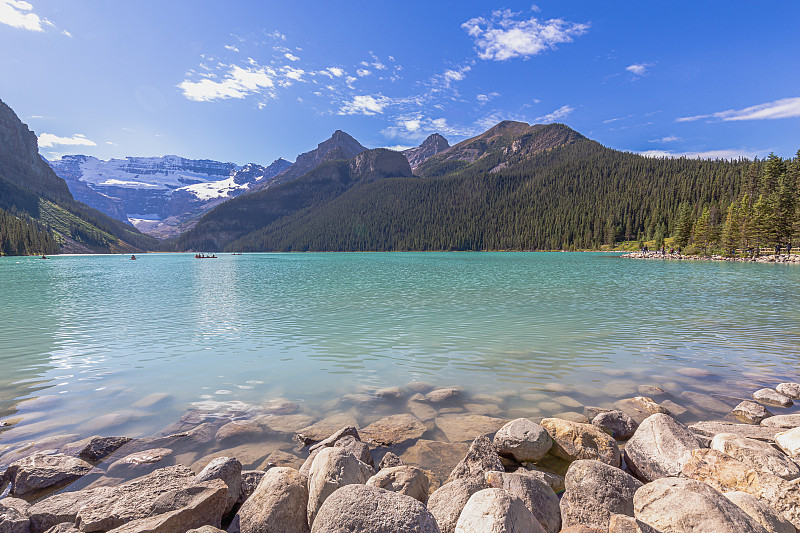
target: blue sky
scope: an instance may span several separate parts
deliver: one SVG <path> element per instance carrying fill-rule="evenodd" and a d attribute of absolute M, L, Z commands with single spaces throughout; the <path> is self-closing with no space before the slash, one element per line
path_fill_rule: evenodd
<path fill-rule="evenodd" d="M 0 96 L 40 137 L 41 152 L 48 158 L 79 152 L 103 158 L 173 154 L 226 161 L 267 164 L 280 156 L 291 160 L 342 128 L 368 147 L 407 147 L 417 145 L 430 133 L 440 132 L 453 143 L 478 133 L 505 118 L 532 123 L 560 121 L 611 148 L 645 153 L 721 157 L 767 155 L 770 151 L 789 158 L 800 146 L 800 3 L 795 0 L 756 3 L 739 1 L 677 2 L 554 1 L 528 2 L 306 2 L 54 0 L 0 0 Z"/>

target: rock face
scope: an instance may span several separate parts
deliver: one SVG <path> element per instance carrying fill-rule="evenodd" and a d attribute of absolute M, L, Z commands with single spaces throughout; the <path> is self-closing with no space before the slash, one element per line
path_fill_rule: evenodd
<path fill-rule="evenodd" d="M 760 404 L 748 400 L 744 400 L 733 409 L 732 414 L 735 418 L 741 422 L 749 424 L 758 424 L 766 418 L 774 416 L 770 411 Z"/>
<path fill-rule="evenodd" d="M 775 441 L 784 451 L 792 457 L 800 457 L 800 428 L 797 428 L 776 434 Z"/>
<path fill-rule="evenodd" d="M 455 529 L 455 533 L 473 533 L 477 532 L 498 533 L 544 533 L 544 529 L 534 518 L 521 499 L 510 495 L 506 490 L 494 488 L 487 488 L 479 491 L 472 495 L 461 513 Z"/>
<path fill-rule="evenodd" d="M 609 528 L 609 521 L 612 514 L 634 515 L 633 497 L 636 492 L 643 484 L 620 469 L 592 460 L 580 460 L 571 464 L 565 479 L 566 491 L 560 502 L 563 527 L 579 525 L 605 530 Z"/>
<path fill-rule="evenodd" d="M 776 386 L 776 391 L 781 394 L 792 399 L 800 399 L 800 383 L 782 383 Z"/>
<path fill-rule="evenodd" d="M 473 441 L 465 457 L 455 467 L 448 478 L 448 482 L 457 479 L 470 478 L 488 471 L 498 471 L 503 472 L 504 468 L 499 456 L 488 438 L 484 436 L 480 436 Z"/>
<path fill-rule="evenodd" d="M 450 146 L 447 140 L 437 132 L 427 137 L 420 146 L 402 151 L 402 153 L 407 159 L 413 171 L 413 169 L 430 157 L 449 148 Z"/>
<path fill-rule="evenodd" d="M 461 512 L 473 494 L 484 488 L 488 488 L 482 476 L 474 476 L 476 477 L 457 479 L 445 484 L 432 493 L 427 503 L 427 507 L 434 517 L 442 533 L 454 533 Z"/>
<path fill-rule="evenodd" d="M 376 421 L 360 431 L 362 439 L 378 445 L 388 446 L 402 443 L 420 438 L 428 428 L 421 421 L 411 414 L 398 414 L 389 416 Z"/>
<path fill-rule="evenodd" d="M 681 460 L 685 452 L 701 448 L 700 443 L 691 431 L 668 415 L 660 414 L 655 414 L 644 420 L 625 447 L 625 455 L 627 466 L 640 478 L 649 481 L 665 477 L 675 477 L 681 472 L 682 464 Z"/>
<path fill-rule="evenodd" d="M 511 495 L 522 500 L 526 507 L 547 533 L 559 533 L 562 523 L 558 497 L 550 486 L 535 477 L 523 474 L 496 472 L 492 471 L 483 474 L 488 488 L 499 488 L 505 490 Z"/>
<path fill-rule="evenodd" d="M 392 533 L 399 532 L 422 533 L 440 533 L 436 521 L 429 511 L 417 500 L 408 496 L 366 485 L 349 485 L 334 492 L 325 502 L 319 510 L 311 530 L 314 533 L 332 533 L 351 532 Z"/>
<path fill-rule="evenodd" d="M 787 480 L 791 480 L 800 477 L 800 467 L 783 454 L 770 445 L 764 442 L 737 436 L 733 434 L 718 434 L 712 440 L 710 448 L 726 454 L 759 471 L 770 473 Z"/>
<path fill-rule="evenodd" d="M 9 467 L 6 475 L 12 481 L 11 494 L 15 496 L 28 496 L 45 489 L 69 483 L 81 477 L 92 470 L 92 466 L 87 462 L 75 457 L 71 457 L 63 454 L 55 454 L 51 455 L 40 453 L 36 453 L 13 463 Z"/>
<path fill-rule="evenodd" d="M 793 405 L 793 401 L 788 397 L 775 390 L 767 388 L 763 388 L 753 393 L 752 397 L 756 400 L 764 404 L 782 407 L 790 407 Z"/>
<path fill-rule="evenodd" d="M 374 472 L 372 468 L 359 460 L 349 452 L 340 448 L 323 448 L 314 460 L 309 473 L 308 490 L 309 494 L 307 510 L 308 523 L 312 526 L 317 513 L 327 498 L 339 488 L 352 484 L 365 484 Z"/>
<path fill-rule="evenodd" d="M 746 492 L 762 500 L 781 513 L 797 527 L 800 523 L 800 489 L 795 484 L 768 473 L 758 471 L 727 455 L 711 449 L 702 449 L 691 452 L 684 464 L 682 476 L 703 482 L 721 492 L 736 491 Z"/>
<path fill-rule="evenodd" d="M 424 472 L 418 468 L 412 466 L 402 465 L 382 469 L 368 480 L 366 484 L 372 486 L 412 497 L 423 503 L 427 502 L 430 482 Z"/>
<path fill-rule="evenodd" d="M 596 459 L 616 467 L 620 467 L 620 451 L 614 439 L 594 425 L 579 423 L 553 418 L 547 418 L 542 420 L 541 424 L 550 435 L 554 443 L 551 449 L 552 454 L 570 461 L 581 459 Z"/>
<path fill-rule="evenodd" d="M 687 533 L 691 532 L 726 533 L 763 533 L 763 528 L 749 516 L 717 491 L 705 484 L 691 479 L 661 478 L 645 485 L 638 490 L 634 496 L 634 510 L 636 519 L 651 527 L 660 533 Z"/>
<path fill-rule="evenodd" d="M 795 527 L 781 515 L 773 509 L 753 496 L 747 493 L 738 491 L 724 493 L 725 497 L 746 513 L 763 527 L 770 533 L 796 533 Z"/>
<path fill-rule="evenodd" d="M 250 498 L 245 501 L 238 513 L 240 528 L 241 533 L 304 533 L 309 531 L 307 515 L 308 495 L 304 478 L 294 469 L 282 467 L 274 467 L 267 472 Z"/>
<path fill-rule="evenodd" d="M 552 445 L 552 439 L 545 429 L 539 425 L 525 418 L 519 418 L 506 424 L 498 430 L 493 439 L 493 443 L 499 454 L 512 457 L 519 462 L 534 462 L 540 460 L 548 452 Z"/>
<path fill-rule="evenodd" d="M 624 440 L 630 438 L 635 432 L 639 424 L 623 411 L 615 410 L 613 411 L 605 411 L 598 414 L 592 419 L 592 424 L 596 426 L 616 439 Z"/>
<path fill-rule="evenodd" d="M 360 179 L 370 181 L 377 179 L 388 177 L 408 177 L 412 175 L 412 170 L 407 160 L 402 154 L 386 149 L 373 149 L 361 152 L 352 159 L 350 164 L 354 174 L 359 176 Z"/>
<path fill-rule="evenodd" d="M 202 482 L 217 479 L 223 480 L 228 488 L 226 509 L 225 514 L 229 513 L 238 501 L 242 490 L 242 465 L 237 459 L 228 457 L 219 457 L 214 459 L 199 473 L 195 479 L 196 482 Z"/>

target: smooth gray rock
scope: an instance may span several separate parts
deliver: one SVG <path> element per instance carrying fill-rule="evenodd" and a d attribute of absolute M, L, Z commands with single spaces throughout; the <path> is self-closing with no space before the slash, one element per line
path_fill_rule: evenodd
<path fill-rule="evenodd" d="M 521 499 L 513 496 L 503 489 L 493 488 L 488 488 L 479 491 L 472 495 L 460 515 L 455 529 L 455 533 L 475 533 L 479 532 L 494 533 L 544 533 L 544 529 L 533 516 Z"/>
<path fill-rule="evenodd" d="M 443 485 L 433 492 L 427 502 L 427 508 L 435 518 L 441 533 L 453 533 L 462 510 L 473 494 L 488 487 L 482 474 L 474 477 L 457 479 Z"/>
<path fill-rule="evenodd" d="M 565 481 L 564 477 L 553 472 L 542 470 L 532 464 L 528 464 L 523 468 L 518 469 L 514 472 L 523 475 L 529 475 L 545 483 L 551 487 L 556 494 L 562 493 L 565 489 Z"/>
<path fill-rule="evenodd" d="M 376 474 L 369 478 L 366 484 L 372 486 L 412 497 L 424 503 L 428 500 L 430 482 L 428 478 L 422 470 L 412 466 L 402 465 L 394 467 L 383 468 Z"/>
<path fill-rule="evenodd" d="M 800 383 L 782 383 L 776 386 L 776 391 L 792 399 L 800 399 Z"/>
<path fill-rule="evenodd" d="M 724 496 L 740 508 L 763 527 L 770 533 L 796 533 L 795 527 L 784 517 L 767 504 L 759 500 L 750 494 L 740 491 L 733 491 L 731 492 L 725 492 Z"/>
<path fill-rule="evenodd" d="M 643 480 L 650 481 L 665 477 L 674 477 L 680 474 L 682 466 L 682 458 L 685 452 L 701 448 L 699 441 L 688 428 L 668 415 L 662 414 L 654 414 L 643 421 L 633 436 L 627 443 L 625 449 L 626 464 L 636 476 Z"/>
<path fill-rule="evenodd" d="M 598 427 L 616 439 L 623 440 L 631 438 L 638 427 L 638 423 L 634 420 L 625 412 L 618 410 L 613 411 L 605 411 L 600 413 L 593 418 L 592 424 Z"/>
<path fill-rule="evenodd" d="M 228 488 L 228 496 L 225 514 L 229 513 L 237 503 L 241 494 L 242 476 L 242 465 L 237 459 L 229 457 L 216 457 L 195 477 L 195 482 L 209 481 L 215 479 L 219 479 L 223 480 Z"/>
<path fill-rule="evenodd" d="M 790 415 L 776 415 L 765 419 L 761 421 L 761 426 L 785 429 L 792 429 L 800 426 L 800 414 L 792 414 Z"/>
<path fill-rule="evenodd" d="M 634 494 L 643 485 L 640 481 L 619 469 L 594 460 L 580 460 L 572 463 L 569 468 L 565 480 L 565 491 L 560 503 L 563 527 L 576 526 L 592 527 L 605 530 L 609 528 L 609 521 L 612 514 L 634 516 L 633 500 Z"/>
<path fill-rule="evenodd" d="M 406 532 L 413 533 L 440 533 L 436 521 L 430 512 L 417 500 L 408 496 L 366 485 L 348 485 L 334 492 L 323 504 L 318 513 L 311 529 L 312 533 L 332 533 L 355 532 L 386 533 Z"/>
<path fill-rule="evenodd" d="M 369 478 L 373 475 L 374 471 L 370 466 L 360 461 L 352 454 L 341 448 L 332 447 L 320 450 L 314 460 L 309 472 L 308 489 L 309 493 L 307 511 L 308 522 L 312 527 L 317 513 L 327 498 L 339 488 L 352 484 L 365 484 Z"/>
<path fill-rule="evenodd" d="M 758 403 L 746 400 L 738 404 L 733 410 L 731 414 L 739 421 L 748 424 L 758 424 L 765 419 L 775 415 L 762 405 Z"/>
<path fill-rule="evenodd" d="M 467 478 L 480 475 L 487 471 L 505 471 L 500 458 L 491 442 L 486 436 L 478 436 L 472 443 L 466 455 L 456 466 L 452 471 L 447 480 L 448 482 L 456 479 Z"/>
<path fill-rule="evenodd" d="M 706 484 L 695 480 L 678 478 L 660 478 L 641 487 L 634 496 L 634 506 L 635 518 L 660 533 L 765 533 L 763 527 L 719 492 Z"/>
<path fill-rule="evenodd" d="M 530 475 L 513 473 L 504 473 L 491 471 L 485 473 L 484 477 L 488 488 L 498 488 L 506 491 L 513 496 L 520 498 L 531 513 L 547 533 L 557 533 L 561 530 L 562 520 L 558 497 L 548 484 Z"/>
<path fill-rule="evenodd" d="M 752 397 L 756 400 L 767 405 L 783 407 L 790 407 L 793 405 L 793 401 L 788 397 L 773 389 L 763 388 L 753 393 Z"/>
<path fill-rule="evenodd" d="M 305 533 L 309 531 L 307 516 L 308 500 L 308 492 L 306 488 L 305 479 L 294 469 L 283 467 L 273 467 L 265 474 L 255 491 L 245 502 L 237 513 L 241 533 Z"/>
<path fill-rule="evenodd" d="M 765 442 L 738 436 L 733 434 L 726 434 L 722 433 L 715 436 L 712 440 L 710 448 L 726 454 L 755 469 L 772 474 L 787 480 L 792 480 L 800 477 L 800 467 L 786 456 Z"/>
<path fill-rule="evenodd" d="M 36 453 L 13 463 L 9 466 L 7 475 L 12 484 L 10 493 L 14 496 L 29 496 L 39 491 L 67 484 L 78 479 L 92 470 L 92 465 L 81 459 L 62 454 L 52 454 Z"/>
<path fill-rule="evenodd" d="M 428 393 L 425 398 L 428 402 L 435 403 L 440 403 L 452 400 L 456 398 L 462 394 L 462 390 L 457 387 L 448 387 L 444 388 L 438 388 Z"/>
<path fill-rule="evenodd" d="M 494 436 L 493 443 L 499 454 L 512 457 L 519 462 L 534 462 L 543 458 L 552 446 L 552 439 L 543 427 L 525 418 L 518 418 L 502 426 Z"/>

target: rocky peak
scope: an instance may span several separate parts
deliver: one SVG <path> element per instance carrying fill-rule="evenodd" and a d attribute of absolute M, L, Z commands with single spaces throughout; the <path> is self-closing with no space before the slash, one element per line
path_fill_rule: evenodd
<path fill-rule="evenodd" d="M 406 157 L 412 169 L 416 168 L 420 164 L 430 157 L 446 150 L 450 147 L 448 141 L 438 133 L 434 133 L 427 137 L 419 147 L 406 150 L 402 152 Z"/>
<path fill-rule="evenodd" d="M 370 181 L 382 178 L 391 177 L 409 177 L 413 175 L 408 161 L 402 153 L 386 149 L 374 149 L 363 151 L 350 161 L 350 165 L 354 175 L 361 179 Z"/>

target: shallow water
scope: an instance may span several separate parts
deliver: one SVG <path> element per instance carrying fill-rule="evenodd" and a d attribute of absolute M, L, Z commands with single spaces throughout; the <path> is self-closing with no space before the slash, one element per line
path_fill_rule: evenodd
<path fill-rule="evenodd" d="M 545 416 L 566 411 L 582 412 L 580 405 L 609 406 L 614 400 L 635 395 L 637 384 L 656 384 L 678 397 L 687 390 L 747 397 L 756 388 L 798 378 L 800 355 L 800 268 L 791 265 L 629 260 L 601 253 L 313 253 L 224 255 L 212 260 L 195 260 L 191 254 L 144 254 L 135 262 L 124 256 L 56 256 L 50 259 L 0 257 L 0 420 L 12 425 L 0 431 L 0 449 L 58 434 L 147 436 L 158 432 L 192 409 L 241 411 L 275 397 L 292 399 L 314 418 L 349 409 L 363 426 L 387 413 L 405 411 L 404 402 L 384 404 L 367 399 L 373 390 L 418 381 L 465 388 L 464 402 L 494 404 L 498 417 Z M 686 416 L 701 418 L 701 407 Z M 443 438 L 434 430 L 428 437 Z"/>

